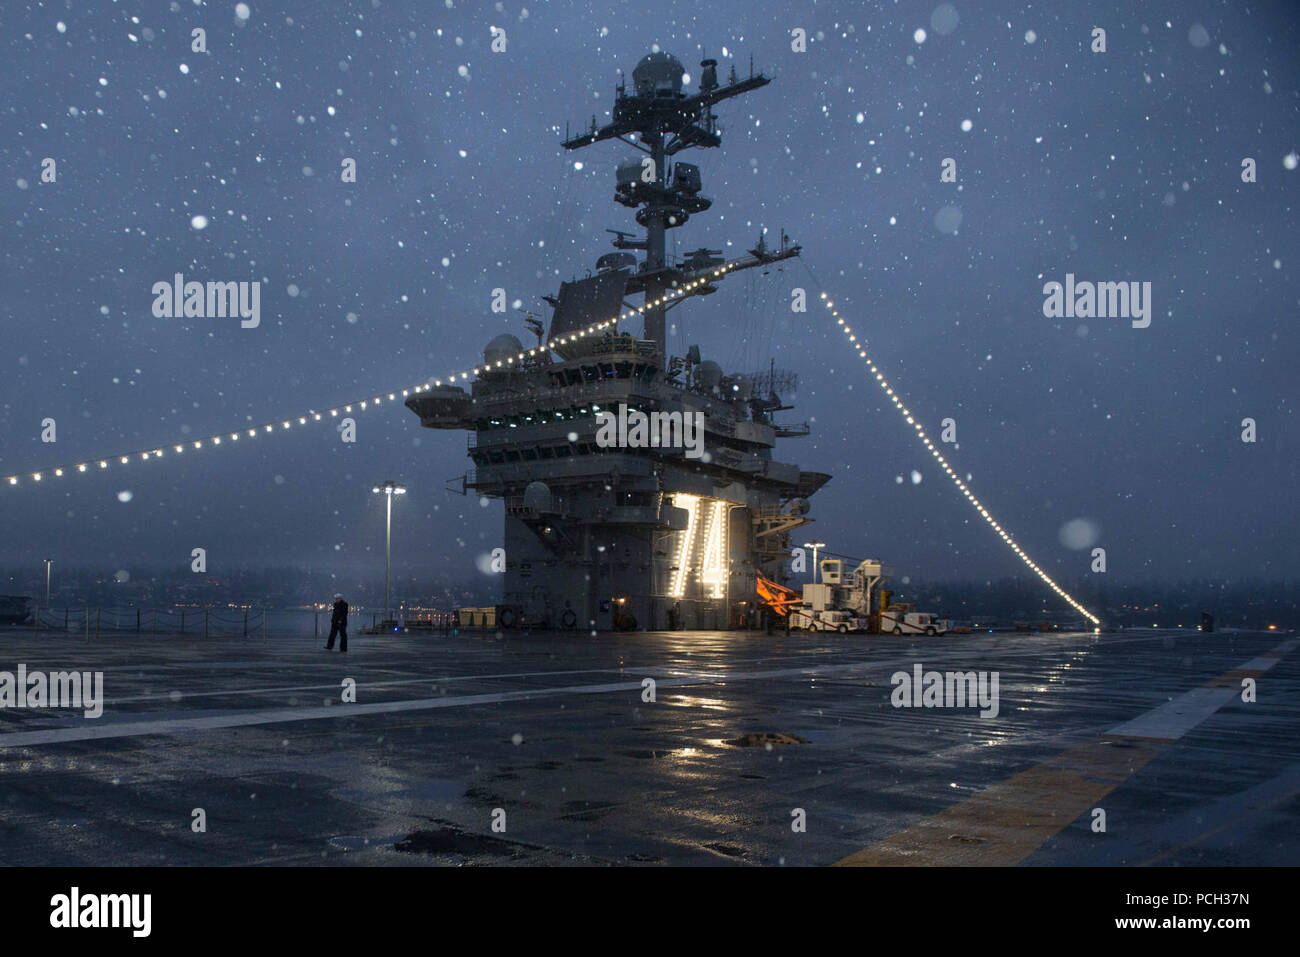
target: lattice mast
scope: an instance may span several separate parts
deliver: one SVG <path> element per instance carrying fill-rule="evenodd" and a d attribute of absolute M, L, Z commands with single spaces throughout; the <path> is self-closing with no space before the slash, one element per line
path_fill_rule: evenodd
<path fill-rule="evenodd" d="M 615 248 L 645 251 L 645 258 L 628 284 L 628 293 L 644 293 L 644 338 L 653 341 L 661 362 L 666 353 L 665 320 L 666 310 L 690 296 L 715 292 L 713 284 L 705 282 L 667 304 L 658 302 L 667 291 L 708 275 L 725 261 L 707 247 L 687 254 L 683 261 L 673 265 L 666 260 L 666 230 L 682 226 L 692 214 L 706 211 L 713 201 L 701 195 L 699 167 L 678 161 L 668 170 L 667 159 L 688 148 L 721 146 L 714 104 L 763 87 L 772 81 L 760 72 L 738 80 L 733 66 L 726 86 L 718 85 L 716 60 L 704 59 L 698 94 L 682 93 L 685 71 L 679 60 L 661 51 L 643 58 L 633 70 L 633 91 L 630 95 L 620 80 L 610 123 L 599 128 L 593 115 L 588 133 L 571 138 L 566 127 L 565 149 L 574 150 L 613 138 L 646 154 L 645 158 L 619 164 L 615 201 L 637 210 L 636 221 L 645 231 L 642 239 L 628 238 L 633 234 L 616 231 Z M 778 250 L 769 250 L 762 234 L 749 256 L 729 262 L 729 272 L 763 265 L 798 255 L 800 246 L 789 244 L 783 231 Z"/>

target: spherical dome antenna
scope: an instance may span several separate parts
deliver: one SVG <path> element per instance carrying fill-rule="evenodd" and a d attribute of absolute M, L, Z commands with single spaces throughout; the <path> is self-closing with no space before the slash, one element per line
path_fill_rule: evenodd
<path fill-rule="evenodd" d="M 683 83 L 684 67 L 676 58 L 664 51 L 646 55 L 633 70 L 633 82 L 636 95 L 642 97 L 680 96 Z"/>
<path fill-rule="evenodd" d="M 483 351 L 483 357 L 486 365 L 493 365 L 498 361 L 504 362 L 508 359 L 517 358 L 520 352 L 525 351 L 519 339 L 511 334 L 501 334 L 492 339 L 485 347 Z"/>
<path fill-rule="evenodd" d="M 712 392 L 717 390 L 721 382 L 722 376 L 722 370 L 718 363 L 711 360 L 704 360 L 695 369 L 694 373 L 696 385 L 706 391 Z"/>
<path fill-rule="evenodd" d="M 524 507 L 539 513 L 548 513 L 554 511 L 552 494 L 547 484 L 541 481 L 532 481 L 524 489 L 523 502 Z"/>

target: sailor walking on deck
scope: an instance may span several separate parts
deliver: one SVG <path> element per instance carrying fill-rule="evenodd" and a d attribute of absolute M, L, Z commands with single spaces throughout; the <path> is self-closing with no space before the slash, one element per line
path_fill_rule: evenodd
<path fill-rule="evenodd" d="M 325 650 L 332 651 L 336 634 L 341 638 L 340 653 L 347 653 L 347 619 L 349 608 L 341 593 L 335 593 L 331 624 L 331 629 Z"/>

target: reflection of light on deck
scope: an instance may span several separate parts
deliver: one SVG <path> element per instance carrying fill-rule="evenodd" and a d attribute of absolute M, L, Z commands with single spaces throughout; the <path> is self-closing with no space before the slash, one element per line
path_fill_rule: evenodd
<path fill-rule="evenodd" d="M 730 707 L 728 703 L 720 699 L 705 698 L 680 695 L 674 695 L 667 698 L 660 698 L 661 702 L 679 707 L 696 707 L 711 710 L 728 710 Z"/>

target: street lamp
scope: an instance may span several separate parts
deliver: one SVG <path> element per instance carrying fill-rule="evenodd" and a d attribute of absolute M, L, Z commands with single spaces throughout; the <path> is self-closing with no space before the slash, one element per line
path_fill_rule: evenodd
<path fill-rule="evenodd" d="M 405 494 L 407 489 L 390 480 L 386 480 L 382 485 L 372 488 L 373 493 L 385 493 L 387 509 L 386 532 L 385 594 L 385 621 L 389 620 L 390 569 L 391 563 L 391 511 L 393 495 Z"/>
<path fill-rule="evenodd" d="M 44 562 L 47 568 L 46 607 L 48 608 L 50 604 L 52 570 L 53 560 L 46 559 Z"/>
<path fill-rule="evenodd" d="M 818 555 L 819 549 L 827 545 L 823 542 L 807 542 L 803 544 L 805 548 L 812 548 L 814 551 L 814 583 L 818 582 L 818 573 L 819 569 L 818 560 Z"/>

